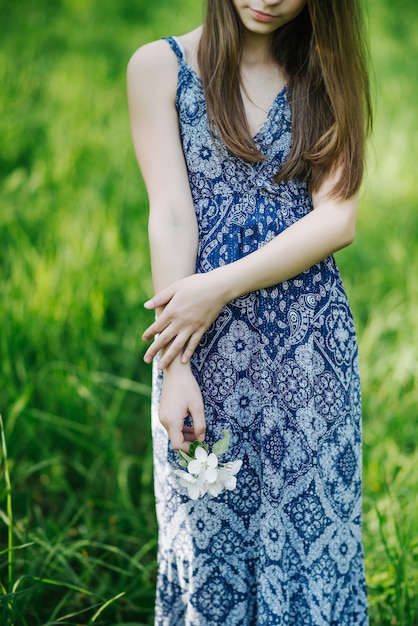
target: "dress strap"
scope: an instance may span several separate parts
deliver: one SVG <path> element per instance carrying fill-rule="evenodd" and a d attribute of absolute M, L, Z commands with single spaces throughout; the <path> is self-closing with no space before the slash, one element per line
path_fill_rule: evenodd
<path fill-rule="evenodd" d="M 184 49 L 181 43 L 177 37 L 166 37 L 165 40 L 167 41 L 174 52 L 179 59 L 185 60 L 185 54 Z"/>

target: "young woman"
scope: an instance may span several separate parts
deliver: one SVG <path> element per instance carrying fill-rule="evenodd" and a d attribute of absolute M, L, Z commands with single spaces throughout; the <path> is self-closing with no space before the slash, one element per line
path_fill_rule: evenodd
<path fill-rule="evenodd" d="M 208 0 L 204 26 L 186 35 L 150 43 L 134 53 L 128 68 L 129 104 L 134 144 L 150 200 L 149 234 L 155 295 L 146 306 L 157 309 L 157 319 L 144 333 L 145 341 L 155 337 L 144 358 L 148 363 L 155 358 L 153 435 L 155 454 L 155 481 L 159 530 L 159 569 L 155 623 L 159 626 L 295 626 L 366 625 L 368 621 L 361 538 L 361 406 L 356 338 L 352 318 L 332 252 L 353 242 L 359 189 L 362 177 L 365 139 L 370 123 L 370 104 L 359 0 Z M 178 450 L 187 451 L 193 439 L 213 444 L 225 429 L 232 433 L 228 460 L 243 459 L 235 490 L 192 500 L 178 483 Z"/>

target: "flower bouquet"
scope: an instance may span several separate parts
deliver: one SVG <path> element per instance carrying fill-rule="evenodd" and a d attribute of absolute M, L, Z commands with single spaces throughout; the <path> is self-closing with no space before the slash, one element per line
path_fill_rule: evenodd
<path fill-rule="evenodd" d="M 225 490 L 231 491 L 236 488 L 237 480 L 236 475 L 242 467 L 242 460 L 238 460 L 226 463 L 220 463 L 218 457 L 226 453 L 229 447 L 230 433 L 228 430 L 223 430 L 222 433 L 224 437 L 214 444 L 211 452 L 208 445 L 198 441 L 194 441 L 190 447 L 189 454 L 179 450 L 180 459 L 179 464 L 186 469 L 180 470 L 175 470 L 175 474 L 180 478 L 180 485 L 187 488 L 190 499 L 195 500 L 203 496 L 207 493 L 214 497 L 218 496 Z"/>

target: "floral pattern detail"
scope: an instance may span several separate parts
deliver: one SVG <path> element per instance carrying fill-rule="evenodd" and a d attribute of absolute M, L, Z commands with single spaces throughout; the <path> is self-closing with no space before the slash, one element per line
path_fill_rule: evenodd
<path fill-rule="evenodd" d="M 247 369 L 252 357 L 253 351 L 257 344 L 257 334 L 251 331 L 245 322 L 241 320 L 234 320 L 231 324 L 229 332 L 219 340 L 219 349 L 224 353 L 230 361 L 235 371 L 242 371 Z"/>
<path fill-rule="evenodd" d="M 288 407 L 295 409 L 301 406 L 305 406 L 312 392 L 310 387 L 309 380 L 302 368 L 298 366 L 296 362 L 291 359 L 287 359 L 283 364 L 278 374 L 278 389 L 284 402 L 285 402 Z"/>
<path fill-rule="evenodd" d="M 240 380 L 237 384 L 233 394 L 227 398 L 224 404 L 224 409 L 227 414 L 235 418 L 236 422 L 244 428 L 248 428 L 255 419 L 256 419 L 259 408 L 259 395 L 249 379 L 245 378 Z"/>
<path fill-rule="evenodd" d="M 209 392 L 212 397 L 219 401 L 232 393 L 238 377 L 236 371 L 231 364 L 229 359 L 227 360 L 218 354 L 216 353 L 209 357 L 206 363 L 206 367 L 202 374 L 202 378 L 204 386 Z"/>
<path fill-rule="evenodd" d="M 154 366 L 153 399 L 153 425 L 155 485 L 159 531 L 159 566 L 155 620 L 157 626 L 368 626 L 361 532 L 361 402 L 355 329 L 334 257 L 329 257 L 292 279 L 230 301 L 203 337 L 192 359 L 192 369 L 203 393 L 209 447 L 220 438 L 223 428 L 231 432 L 232 461 L 243 459 L 235 490 L 193 500 L 178 489 L 177 460 L 157 416 L 162 376 Z M 278 94 L 255 140 L 266 160 L 252 165 L 230 154 L 208 122 L 202 83 L 187 63 L 176 39 L 167 39 L 179 61 L 177 105 L 182 143 L 199 229 L 199 243 L 196 272 L 207 272 L 257 250 L 312 209 L 311 197 L 305 185 L 294 180 L 278 184 L 272 179 L 290 151 L 291 120 L 287 86 Z"/>
<path fill-rule="evenodd" d="M 336 377 L 332 372 L 326 372 L 317 378 L 315 386 L 314 395 L 315 408 L 322 416 L 328 420 L 335 420 L 341 412 L 345 402 L 345 393 L 340 383 Z"/>

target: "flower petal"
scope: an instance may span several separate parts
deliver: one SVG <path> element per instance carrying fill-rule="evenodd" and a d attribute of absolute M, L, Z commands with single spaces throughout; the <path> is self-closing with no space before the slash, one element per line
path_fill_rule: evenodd
<path fill-rule="evenodd" d="M 218 477 L 218 473 L 217 469 L 213 467 L 209 467 L 205 472 L 204 477 L 206 481 L 210 484 L 215 483 Z"/>
<path fill-rule="evenodd" d="M 182 483 L 186 485 L 193 484 L 197 484 L 197 479 L 193 476 L 189 474 L 187 474 L 180 479 Z"/>
<path fill-rule="evenodd" d="M 188 468 L 187 468 L 189 473 L 194 475 L 198 475 L 202 468 L 202 463 L 198 460 L 193 460 L 188 464 Z"/>
<path fill-rule="evenodd" d="M 234 475 L 238 473 L 242 466 L 243 461 L 241 460 L 238 460 L 224 464 L 225 469 L 227 469 L 229 474 L 230 474 Z"/>
<path fill-rule="evenodd" d="M 188 485 L 188 492 L 189 496 L 192 500 L 196 500 L 199 498 L 200 492 L 199 486 L 196 484 L 192 484 Z"/>
<path fill-rule="evenodd" d="M 208 484 L 208 491 L 213 497 L 217 497 L 222 492 L 223 488 L 223 484 L 220 482 L 214 482 L 216 483 Z"/>
<path fill-rule="evenodd" d="M 201 462 L 202 463 L 206 462 L 208 455 L 206 451 L 202 446 L 198 446 L 195 451 L 195 459 Z"/>
<path fill-rule="evenodd" d="M 216 468 L 218 464 L 218 458 L 214 453 L 210 453 L 207 459 L 207 464 L 209 467 Z"/>
<path fill-rule="evenodd" d="M 185 471 L 179 470 L 175 470 L 175 472 L 174 473 L 179 477 L 181 481 L 185 481 L 190 483 L 195 482 L 196 482 L 196 478 L 192 476 L 192 475 Z"/>
<path fill-rule="evenodd" d="M 231 475 L 227 477 L 224 482 L 225 488 L 230 491 L 234 490 L 236 486 L 237 482 L 237 480 L 235 476 L 233 475 Z"/>

